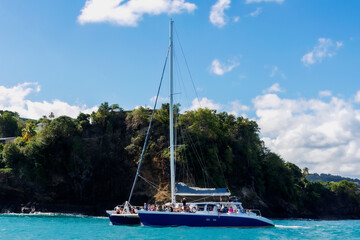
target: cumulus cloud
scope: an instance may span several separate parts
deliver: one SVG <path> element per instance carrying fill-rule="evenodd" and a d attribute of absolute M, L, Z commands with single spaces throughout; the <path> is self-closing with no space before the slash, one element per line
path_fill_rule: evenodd
<path fill-rule="evenodd" d="M 172 14 L 179 14 L 185 11 L 188 12 L 193 12 L 197 8 L 195 4 L 187 2 L 184 0 L 128 0 L 86 0 L 85 5 L 82 9 L 81 13 L 78 17 L 78 21 L 80 24 L 104 22 L 108 22 L 123 26 L 137 26 L 138 22 L 142 20 L 143 15 L 147 14 L 149 15 Z"/>
<path fill-rule="evenodd" d="M 40 102 L 37 102 L 29 100 L 28 97 L 31 93 L 35 93 L 40 92 L 41 89 L 38 83 L 30 83 L 26 82 L 13 87 L 8 88 L 0 85 L 0 109 L 18 112 L 21 117 L 33 119 L 37 119 L 52 112 L 57 116 L 66 115 L 74 118 L 77 117 L 80 112 L 86 113 L 90 113 L 97 110 L 97 107 L 88 108 L 86 105 L 78 106 L 70 105 L 67 103 L 56 99 L 51 102 L 44 101 Z"/>
<path fill-rule="evenodd" d="M 239 100 L 235 100 L 231 102 L 229 107 L 228 108 L 227 112 L 237 117 L 239 116 L 243 116 L 246 117 L 245 111 L 246 112 L 247 112 L 251 109 L 247 106 L 242 104 L 241 103 Z"/>
<path fill-rule="evenodd" d="M 356 92 L 358 93 L 356 93 L 354 101 L 357 103 L 360 103 L 360 90 L 358 91 Z"/>
<path fill-rule="evenodd" d="M 218 0 L 211 8 L 210 14 L 209 18 L 211 23 L 216 26 L 220 28 L 226 25 L 226 21 L 225 16 L 226 18 L 224 11 L 230 7 L 231 0 Z"/>
<path fill-rule="evenodd" d="M 159 96 L 158 99 L 158 107 L 159 105 L 160 104 L 169 102 L 169 98 L 165 97 L 163 97 Z M 154 104 L 156 99 L 156 96 L 152 96 L 154 97 L 150 98 L 150 102 Z"/>
<path fill-rule="evenodd" d="M 320 91 L 319 93 L 319 97 L 328 97 L 332 96 L 332 92 L 328 90 L 323 90 L 325 91 Z"/>
<path fill-rule="evenodd" d="M 281 90 L 279 83 L 275 83 L 267 89 L 262 92 L 265 93 L 269 93 L 282 92 L 282 88 Z"/>
<path fill-rule="evenodd" d="M 228 63 L 221 63 L 218 59 L 214 59 L 212 62 L 210 69 L 210 72 L 217 75 L 223 75 L 228 72 L 229 72 L 240 64 L 238 61 L 234 60 L 228 60 Z"/>
<path fill-rule="evenodd" d="M 241 17 L 237 16 L 233 18 L 233 22 L 236 22 L 234 23 L 239 22 L 240 18 Z"/>
<path fill-rule="evenodd" d="M 220 112 L 226 112 L 233 115 L 237 117 L 242 116 L 246 116 L 246 112 L 250 111 L 250 107 L 242 104 L 239 100 L 235 100 L 229 103 L 225 104 L 216 103 L 214 100 L 205 97 L 200 99 L 196 98 L 192 101 L 191 107 L 184 109 L 184 111 L 195 110 L 199 109 L 200 108 L 206 108 Z"/>
<path fill-rule="evenodd" d="M 283 0 L 246 0 L 246 4 L 256 3 L 269 2 L 282 3 L 285 1 Z"/>
<path fill-rule="evenodd" d="M 313 172 L 338 174 L 346 176 L 359 177 L 360 167 L 360 110 L 355 108 L 351 100 L 347 100 L 335 97 L 331 97 L 328 101 L 317 99 L 290 99 L 282 98 L 273 93 L 267 93 L 256 97 L 253 101 L 258 123 L 260 127 L 264 142 L 271 150 L 279 154 L 286 160 L 294 163 L 301 167 L 307 167 Z"/>
<path fill-rule="evenodd" d="M 328 38 L 320 38 L 318 39 L 318 43 L 313 49 L 313 50 L 307 53 L 303 56 L 301 60 L 305 66 L 309 66 L 314 64 L 317 63 L 321 63 L 324 58 L 329 58 L 334 56 L 338 50 L 339 48 L 343 46 L 343 42 L 335 42 L 332 40 Z"/>
<path fill-rule="evenodd" d="M 259 15 L 262 11 L 262 9 L 263 8 L 259 7 L 257 9 L 249 14 L 251 17 L 255 17 Z"/>
<path fill-rule="evenodd" d="M 217 111 L 221 109 L 222 107 L 222 105 L 214 102 L 214 101 L 205 97 L 204 97 L 199 100 L 200 99 L 196 98 L 192 101 L 192 104 L 190 108 L 189 109 L 185 109 L 185 111 L 191 110 L 195 110 L 201 108 L 207 108 L 213 110 L 217 110 Z"/>
<path fill-rule="evenodd" d="M 207 108 L 219 111 L 217 112 L 225 111 L 238 117 L 255 112 L 254 120 L 256 120 L 261 130 L 261 137 L 267 147 L 274 152 L 279 154 L 285 161 L 293 162 L 301 168 L 308 167 L 311 172 L 328 173 L 351 177 L 360 177 L 360 112 L 359 105 L 355 103 L 356 98 L 360 104 L 360 90 L 356 94 L 355 99 L 346 99 L 332 96 L 332 94 L 329 90 L 319 91 L 319 98 L 297 98 L 293 99 L 279 97 L 278 92 L 283 91 L 278 83 L 275 83 L 261 95 L 257 96 L 253 99 L 253 106 L 247 106 L 243 104 L 238 100 L 235 100 L 226 104 L 221 104 L 209 98 L 194 99 L 190 108 L 183 111 L 194 110 L 201 108 Z"/>
<path fill-rule="evenodd" d="M 281 78 L 286 79 L 286 75 L 281 71 L 279 70 L 278 66 L 273 66 L 272 68 L 271 66 L 271 71 L 269 76 L 270 78 L 274 78 L 277 75 L 279 75 Z M 267 68 L 267 66 L 264 67 Z"/>

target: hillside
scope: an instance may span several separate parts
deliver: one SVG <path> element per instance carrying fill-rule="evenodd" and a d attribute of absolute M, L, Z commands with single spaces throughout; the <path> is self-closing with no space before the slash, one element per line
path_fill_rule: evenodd
<path fill-rule="evenodd" d="M 327 174 L 321 173 L 322 174 L 313 173 L 308 175 L 307 175 L 306 179 L 309 181 L 313 182 L 315 181 L 332 182 L 339 182 L 343 180 L 349 181 L 352 182 L 359 183 L 360 185 L 360 179 L 355 179 L 351 178 L 343 177 L 336 175 Z"/>
<path fill-rule="evenodd" d="M 149 121 L 149 109 L 140 108 L 132 111 L 125 112 L 115 104 L 104 103 L 90 115 L 81 113 L 75 120 L 65 116 L 50 119 L 44 118 L 23 123 L 16 114 L 7 113 L 0 116 L 0 136 L 11 133 L 19 136 L 15 142 L 0 146 L 0 207 L 2 211 L 19 212 L 23 210 L 76 212 L 94 215 L 104 215 L 106 210 L 124 202 L 128 196 L 144 141 Z M 279 218 L 299 217 L 306 218 L 360 218 L 360 194 L 354 183 L 344 180 L 340 182 L 311 182 L 306 179 L 308 173 L 290 162 L 286 162 L 278 155 L 268 150 L 259 137 L 259 128 L 256 122 L 243 117 L 238 117 L 205 109 L 200 109 L 182 114 L 176 113 L 178 119 L 176 161 L 177 180 L 203 187 L 228 187 L 233 195 L 239 196 L 245 207 L 260 209 L 265 216 Z M 141 180 L 137 185 L 132 203 L 141 206 L 144 202 L 155 203 L 169 201 L 169 192 L 168 105 L 164 105 L 156 111 L 149 142 L 141 172 L 142 177 L 153 185 Z M 37 133 L 35 130 L 38 123 L 42 123 L 43 129 Z"/>

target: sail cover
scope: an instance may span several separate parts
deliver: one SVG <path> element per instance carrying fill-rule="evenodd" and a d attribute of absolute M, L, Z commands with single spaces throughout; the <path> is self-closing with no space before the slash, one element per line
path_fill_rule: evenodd
<path fill-rule="evenodd" d="M 185 184 L 186 183 L 179 182 L 177 183 L 176 184 L 176 192 L 175 194 L 179 196 L 229 196 L 232 194 L 225 188 L 208 188 L 190 187 Z"/>

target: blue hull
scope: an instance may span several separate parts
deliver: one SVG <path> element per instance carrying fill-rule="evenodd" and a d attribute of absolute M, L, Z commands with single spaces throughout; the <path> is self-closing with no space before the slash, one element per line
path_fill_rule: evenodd
<path fill-rule="evenodd" d="M 199 214 L 179 213 L 157 212 L 150 212 L 140 211 L 138 214 L 143 225 L 152 226 L 179 226 L 202 227 L 266 227 L 275 226 L 271 220 L 258 216 L 249 216 L 245 213 L 243 216 L 239 215 L 233 215 L 223 214 L 217 215 Z"/>
<path fill-rule="evenodd" d="M 132 214 L 131 216 L 124 214 L 113 214 L 107 213 L 110 220 L 113 225 L 139 225 L 140 223 L 140 218 L 137 216 L 139 215 Z"/>

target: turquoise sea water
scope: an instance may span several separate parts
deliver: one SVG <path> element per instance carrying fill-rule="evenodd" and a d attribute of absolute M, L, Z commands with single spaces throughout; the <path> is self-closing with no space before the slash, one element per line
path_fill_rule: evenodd
<path fill-rule="evenodd" d="M 78 216 L 56 215 L 29 216 L 23 215 L 0 215 L 0 239 L 87 239 L 189 239 L 193 240 L 200 239 L 360 239 L 360 220 L 328 221 L 285 220 L 275 220 L 276 227 L 268 228 L 201 228 L 179 227 L 169 227 L 165 228 L 161 227 L 127 226 L 112 226 L 107 218 L 85 217 Z"/>

